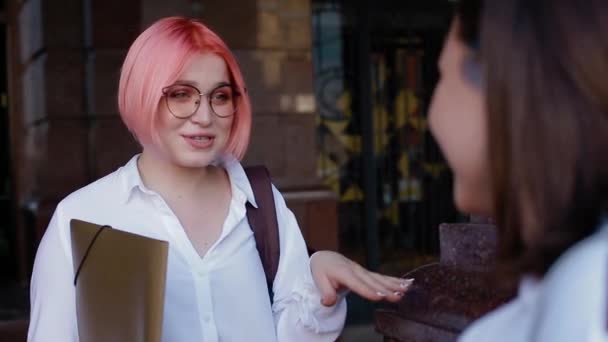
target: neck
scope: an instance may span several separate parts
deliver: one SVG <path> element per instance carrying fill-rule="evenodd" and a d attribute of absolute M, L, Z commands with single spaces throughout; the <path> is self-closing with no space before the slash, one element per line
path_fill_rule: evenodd
<path fill-rule="evenodd" d="M 184 167 L 176 164 L 170 160 L 162 158 L 149 151 L 144 150 L 138 159 L 137 165 L 143 182 L 146 187 L 166 197 L 183 196 L 192 196 L 197 193 L 201 193 L 198 189 L 208 186 L 217 175 L 217 167 L 210 165 L 200 168 Z"/>

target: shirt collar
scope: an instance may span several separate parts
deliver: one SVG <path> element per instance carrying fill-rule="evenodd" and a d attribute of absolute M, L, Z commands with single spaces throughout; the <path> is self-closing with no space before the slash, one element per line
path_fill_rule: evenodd
<path fill-rule="evenodd" d="M 240 191 L 244 195 L 246 200 L 256 208 L 258 207 L 251 185 L 243 167 L 238 160 L 231 155 L 223 155 L 220 160 L 214 164 L 225 169 L 230 180 L 232 193 L 235 195 Z M 143 182 L 136 162 L 141 154 L 137 154 L 128 161 L 126 165 L 122 167 L 120 171 L 123 182 L 123 187 L 124 191 L 122 200 L 125 204 L 130 200 L 133 194 L 136 189 L 146 193 L 154 193 L 146 187 Z"/>
<path fill-rule="evenodd" d="M 140 155 L 141 154 L 137 154 L 130 159 L 120 171 L 123 184 L 123 196 L 122 200 L 126 203 L 129 202 L 136 188 L 144 192 L 150 192 L 144 185 L 138 170 L 137 162 Z"/>
<path fill-rule="evenodd" d="M 251 184 L 244 169 L 239 161 L 231 155 L 224 155 L 220 161 L 221 166 L 225 169 L 229 177 L 234 195 L 236 187 L 239 190 L 244 194 L 246 199 L 250 204 L 256 208 L 258 207 L 253 191 Z"/>

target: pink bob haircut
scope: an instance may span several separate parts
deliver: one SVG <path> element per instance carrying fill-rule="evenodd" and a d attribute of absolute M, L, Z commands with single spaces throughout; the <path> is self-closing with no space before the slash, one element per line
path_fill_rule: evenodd
<path fill-rule="evenodd" d="M 213 53 L 221 57 L 225 61 L 231 81 L 240 94 L 229 138 L 224 152 L 232 154 L 236 159 L 242 159 L 248 146 L 251 126 L 251 106 L 243 78 L 235 58 L 221 38 L 202 23 L 192 19 L 180 17 L 168 17 L 159 20 L 142 32 L 130 47 L 121 70 L 118 95 L 118 106 L 123 122 L 141 144 L 157 143 L 159 139 L 156 127 L 156 117 L 162 95 L 162 88 L 174 83 L 189 65 L 193 58 L 202 53 Z"/>

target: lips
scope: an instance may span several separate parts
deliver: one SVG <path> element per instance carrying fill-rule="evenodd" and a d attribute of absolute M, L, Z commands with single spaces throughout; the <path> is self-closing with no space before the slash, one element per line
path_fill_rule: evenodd
<path fill-rule="evenodd" d="M 215 139 L 215 136 L 211 134 L 190 134 L 188 135 L 182 135 L 182 136 L 193 148 L 198 149 L 203 149 L 208 148 L 212 146 Z"/>

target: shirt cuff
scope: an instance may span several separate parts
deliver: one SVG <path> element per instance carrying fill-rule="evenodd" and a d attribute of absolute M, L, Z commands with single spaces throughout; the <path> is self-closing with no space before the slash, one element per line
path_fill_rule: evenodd
<path fill-rule="evenodd" d="M 289 298 L 273 304 L 273 312 L 279 312 L 289 307 L 289 310 L 294 310 L 299 319 L 297 323 L 317 334 L 331 333 L 341 331 L 344 325 L 347 306 L 345 298 L 348 292 L 339 292 L 336 304 L 328 307 L 321 304 L 322 297 L 309 271 L 301 277 Z"/>

